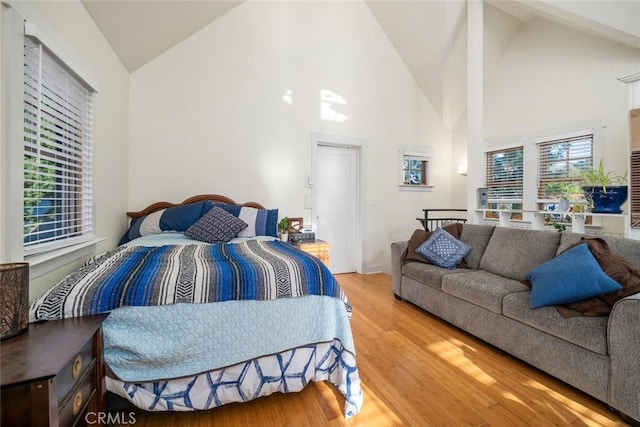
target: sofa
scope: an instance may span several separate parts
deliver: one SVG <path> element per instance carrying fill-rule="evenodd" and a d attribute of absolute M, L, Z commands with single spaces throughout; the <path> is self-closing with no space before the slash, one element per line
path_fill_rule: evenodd
<path fill-rule="evenodd" d="M 391 243 L 392 271 L 392 289 L 397 299 L 408 301 L 504 351 L 604 402 L 619 413 L 624 420 L 633 424 L 640 422 L 640 293 L 627 296 L 614 303 L 608 316 L 590 317 L 564 317 L 556 307 L 552 306 L 530 309 L 531 288 L 524 281 L 531 270 L 547 262 L 579 242 L 583 236 L 576 233 L 521 229 L 466 223 L 461 229 L 459 240 L 471 246 L 471 250 L 464 259 L 467 268 L 446 269 L 428 263 L 406 262 L 408 241 Z M 613 253 L 620 255 L 632 263 L 635 268 L 640 268 L 640 241 L 611 236 L 601 236 Z"/>

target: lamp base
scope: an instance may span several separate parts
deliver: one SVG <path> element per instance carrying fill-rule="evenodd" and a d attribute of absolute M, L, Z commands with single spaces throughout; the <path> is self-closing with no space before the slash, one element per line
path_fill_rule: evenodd
<path fill-rule="evenodd" d="M 0 339 L 3 340 L 17 335 L 23 332 L 28 328 L 29 274 L 29 263 L 7 263 L 5 264 L 0 264 Z"/>

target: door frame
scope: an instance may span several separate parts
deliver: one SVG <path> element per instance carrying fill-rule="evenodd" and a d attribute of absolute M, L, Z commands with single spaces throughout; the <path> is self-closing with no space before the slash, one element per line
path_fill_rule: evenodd
<path fill-rule="evenodd" d="M 341 148 L 351 148 L 356 150 L 356 216 L 355 220 L 356 224 L 356 271 L 361 274 L 365 272 L 364 264 L 366 247 L 364 241 L 366 234 L 366 206 L 365 202 L 366 186 L 365 187 L 367 148 L 368 143 L 366 139 L 358 138 L 316 133 L 310 133 L 312 160 L 312 171 L 311 175 L 312 183 L 312 201 L 311 216 L 313 229 L 317 230 L 316 210 L 317 202 L 317 193 L 314 189 L 313 183 L 316 183 L 317 171 L 318 146 L 329 146 Z"/>

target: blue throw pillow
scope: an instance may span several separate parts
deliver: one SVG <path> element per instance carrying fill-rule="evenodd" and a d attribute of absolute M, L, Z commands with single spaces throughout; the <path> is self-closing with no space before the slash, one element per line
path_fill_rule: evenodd
<path fill-rule="evenodd" d="M 450 269 L 455 268 L 462 259 L 472 250 L 471 246 L 457 239 L 449 233 L 441 228 L 437 228 L 426 241 L 417 248 L 416 252 L 421 255 L 433 264 L 443 268 Z"/>
<path fill-rule="evenodd" d="M 538 266 L 528 273 L 526 278 L 532 285 L 530 307 L 535 308 L 547 306 L 568 304 L 600 295 L 620 290 L 622 286 L 606 275 L 585 243 L 564 252 L 547 262 Z"/>
<path fill-rule="evenodd" d="M 160 233 L 164 231 L 173 231 L 184 232 L 194 223 L 210 210 L 212 206 L 205 201 L 186 205 L 182 205 L 163 209 L 142 217 L 133 219 L 130 224 L 129 228 L 119 243 L 120 245 L 142 236 Z"/>
<path fill-rule="evenodd" d="M 236 236 L 239 232 L 247 227 L 247 224 L 240 219 L 222 209 L 217 207 L 213 207 L 197 221 L 185 231 L 185 235 L 190 238 L 208 243 L 226 243 Z"/>

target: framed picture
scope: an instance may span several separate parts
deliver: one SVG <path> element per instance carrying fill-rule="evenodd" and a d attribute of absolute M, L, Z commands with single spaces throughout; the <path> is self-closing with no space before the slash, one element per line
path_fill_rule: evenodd
<path fill-rule="evenodd" d="M 302 231 L 303 227 L 303 218 L 289 218 L 289 230 L 288 230 L 290 234 L 300 233 Z"/>

